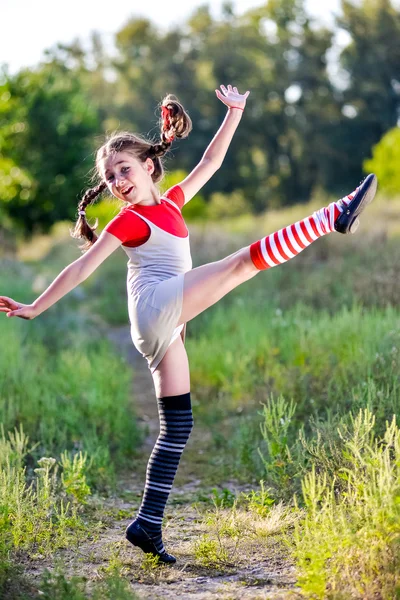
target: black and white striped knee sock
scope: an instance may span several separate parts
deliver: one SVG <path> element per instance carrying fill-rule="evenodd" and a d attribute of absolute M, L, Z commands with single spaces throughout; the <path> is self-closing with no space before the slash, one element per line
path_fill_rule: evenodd
<path fill-rule="evenodd" d="M 157 399 L 160 422 L 160 432 L 154 447 L 147 466 L 145 490 L 139 512 L 136 520 L 147 532 L 152 538 L 157 549 L 160 553 L 165 551 L 162 540 L 161 528 L 164 511 L 181 456 L 193 427 L 193 417 L 191 407 L 190 392 L 182 395 L 166 397 Z"/>

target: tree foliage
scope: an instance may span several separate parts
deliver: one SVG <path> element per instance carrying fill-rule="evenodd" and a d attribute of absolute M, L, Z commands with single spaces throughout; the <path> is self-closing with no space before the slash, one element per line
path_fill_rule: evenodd
<path fill-rule="evenodd" d="M 306 10 L 304 0 L 271 0 L 238 16 L 229 2 L 225 2 L 221 17 L 214 19 L 207 4 L 196 9 L 183 26 L 160 30 L 146 18 L 131 18 L 115 35 L 115 54 L 109 54 L 99 34 L 92 34 L 91 47 L 85 50 L 79 40 L 47 50 L 45 61 L 32 71 L 25 69 L 12 77 L 4 70 L 0 86 L 0 207 L 26 232 L 48 227 L 57 219 L 74 219 L 77 201 L 87 182 L 86 176 L 93 166 L 93 149 L 103 141 L 103 134 L 118 129 L 126 129 L 159 138 L 159 104 L 166 93 L 176 93 L 193 119 L 194 129 L 188 139 L 173 145 L 171 154 L 175 168 L 187 173 L 195 166 L 221 123 L 227 109 L 215 98 L 214 89 L 221 83 L 231 83 L 251 92 L 244 115 L 222 167 L 204 188 L 199 206 L 216 198 L 239 198 L 237 209 L 258 211 L 307 200 L 316 188 L 338 193 L 353 189 L 362 175 L 363 165 L 382 136 L 396 125 L 399 114 L 400 73 L 400 13 L 389 0 L 365 0 L 356 4 L 343 0 L 341 17 L 331 29 L 314 22 Z M 346 30 L 350 40 L 336 60 L 336 77 L 332 76 L 328 58 L 334 48 L 337 29 Z"/>
<path fill-rule="evenodd" d="M 364 0 L 360 5 L 342 0 L 343 17 L 339 21 L 340 26 L 350 34 L 351 41 L 341 54 L 341 64 L 347 75 L 349 84 L 343 95 L 344 104 L 354 107 L 356 116 L 352 119 L 343 119 L 342 136 L 345 141 L 343 157 L 353 178 L 359 173 L 360 166 L 366 158 L 371 157 L 371 149 L 381 138 L 384 133 L 396 125 L 399 115 L 400 85 L 400 13 L 389 0 Z"/>
<path fill-rule="evenodd" d="M 78 196 L 84 185 L 84 179 L 92 162 L 92 136 L 100 130 L 97 113 L 90 105 L 79 80 L 69 69 L 58 64 L 48 64 L 34 71 L 25 70 L 12 77 L 7 77 L 0 87 L 0 113 L 2 121 L 0 131 L 0 200 L 6 204 L 8 213 L 19 227 L 30 234 L 39 226 L 46 231 L 55 221 L 65 218 L 74 218 Z"/>
<path fill-rule="evenodd" d="M 365 170 L 375 172 L 378 178 L 380 189 L 389 196 L 394 196 L 399 194 L 400 186 L 400 172 L 399 168 L 400 160 L 400 128 L 396 127 L 388 131 L 382 138 L 377 145 L 372 148 L 372 158 L 364 162 Z"/>

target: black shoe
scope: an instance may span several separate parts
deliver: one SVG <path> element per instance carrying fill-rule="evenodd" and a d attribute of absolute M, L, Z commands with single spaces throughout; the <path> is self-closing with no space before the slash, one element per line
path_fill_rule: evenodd
<path fill-rule="evenodd" d="M 375 195 L 377 187 L 377 178 L 375 174 L 370 174 L 362 181 L 353 198 L 347 206 L 344 206 L 343 212 L 339 215 L 334 224 L 335 230 L 343 234 L 354 233 L 358 227 L 359 223 L 358 216 L 373 199 Z"/>
<path fill-rule="evenodd" d="M 176 562 L 176 558 L 172 555 L 164 551 L 160 553 L 157 549 L 150 535 L 134 520 L 126 529 L 126 538 L 135 546 L 139 547 L 146 553 L 150 553 L 155 556 L 159 556 L 159 561 L 164 563 L 171 564 Z"/>

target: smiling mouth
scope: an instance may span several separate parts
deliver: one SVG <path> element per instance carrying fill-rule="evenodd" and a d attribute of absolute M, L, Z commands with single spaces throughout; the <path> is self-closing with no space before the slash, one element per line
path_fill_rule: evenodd
<path fill-rule="evenodd" d="M 129 188 L 125 191 L 121 191 L 122 194 L 124 195 L 128 195 L 134 188 L 134 186 L 133 186 Z"/>

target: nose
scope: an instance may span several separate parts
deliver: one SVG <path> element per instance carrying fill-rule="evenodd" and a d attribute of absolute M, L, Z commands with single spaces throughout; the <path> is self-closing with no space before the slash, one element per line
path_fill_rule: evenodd
<path fill-rule="evenodd" d="M 126 182 L 124 177 L 121 176 L 118 180 L 118 176 L 116 176 L 115 180 L 115 184 L 119 190 L 120 189 L 123 188 Z"/>

